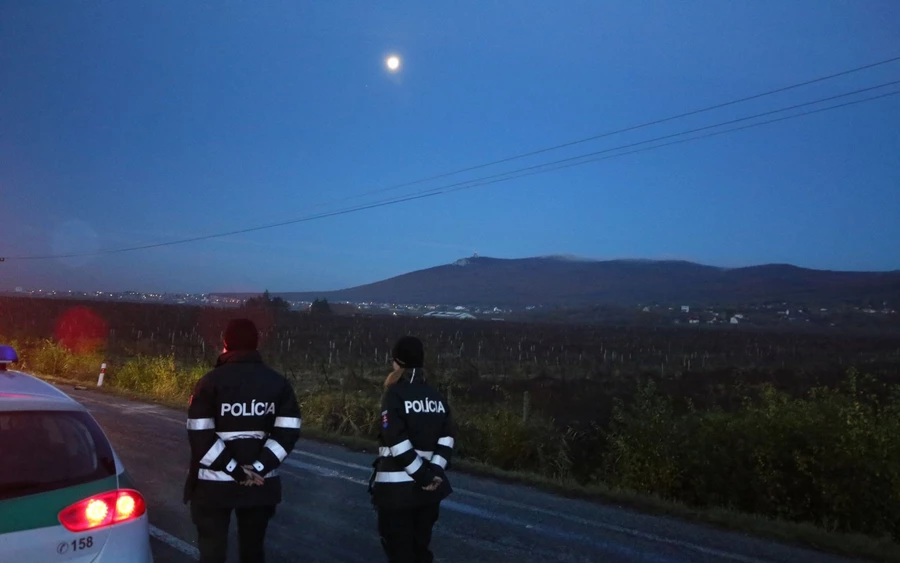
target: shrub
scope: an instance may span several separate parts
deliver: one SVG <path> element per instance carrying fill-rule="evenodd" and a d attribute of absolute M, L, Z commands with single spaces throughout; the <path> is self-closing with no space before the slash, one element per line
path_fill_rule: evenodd
<path fill-rule="evenodd" d="M 76 379 L 84 379 L 96 377 L 103 361 L 103 352 L 76 353 L 59 343 L 48 339 L 42 341 L 34 348 L 27 351 L 27 367 L 38 373 L 56 376 L 64 376 Z"/>
<path fill-rule="evenodd" d="M 333 392 L 309 393 L 299 398 L 305 424 L 327 431 L 350 435 L 374 438 L 378 434 L 379 408 L 379 400 L 363 392 L 347 393 Z"/>
<path fill-rule="evenodd" d="M 503 406 L 476 409 L 463 406 L 455 409 L 454 413 L 458 428 L 458 448 L 460 456 L 486 463 L 505 470 L 531 470 L 548 477 L 559 478 L 569 477 L 572 465 L 569 450 L 570 435 L 557 429 L 552 421 L 534 417 L 526 422 L 522 420 L 521 414 Z"/>
<path fill-rule="evenodd" d="M 173 356 L 153 357 L 139 355 L 119 366 L 114 366 L 110 374 L 111 385 L 120 389 L 166 398 L 185 398 L 190 395 L 196 382 L 208 371 L 204 366 L 196 365 L 183 368 L 178 367 Z"/>
<path fill-rule="evenodd" d="M 863 399 L 856 390 L 855 376 L 852 372 L 844 389 L 816 389 L 807 397 L 796 399 L 767 386 L 760 397 L 732 413 L 717 411 L 675 413 L 670 399 L 657 394 L 652 384 L 641 389 L 633 405 L 617 407 L 609 434 L 610 451 L 606 479 L 615 485 L 703 506 L 724 506 L 794 521 L 810 521 L 831 530 L 900 537 L 900 403 L 893 399 L 881 404 Z"/>
<path fill-rule="evenodd" d="M 50 340 L 43 340 L 33 352 L 30 364 L 33 369 L 40 373 L 59 376 L 66 373 L 69 361 L 69 352 L 62 346 Z"/>
<path fill-rule="evenodd" d="M 643 493 L 653 493 L 666 498 L 676 497 L 684 475 L 680 458 L 685 440 L 685 420 L 676 417 L 671 400 L 657 393 L 656 385 L 652 381 L 639 390 L 632 404 L 628 408 L 620 401 L 614 406 L 609 436 L 609 450 L 607 458 L 608 477 L 618 486 Z"/>

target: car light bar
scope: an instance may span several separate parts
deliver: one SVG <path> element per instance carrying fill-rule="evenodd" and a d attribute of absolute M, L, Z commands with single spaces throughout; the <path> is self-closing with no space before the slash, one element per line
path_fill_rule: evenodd
<path fill-rule="evenodd" d="M 18 362 L 18 357 L 16 352 L 14 348 L 10 346 L 6 345 L 0 345 L 0 363 L 9 363 Z"/>

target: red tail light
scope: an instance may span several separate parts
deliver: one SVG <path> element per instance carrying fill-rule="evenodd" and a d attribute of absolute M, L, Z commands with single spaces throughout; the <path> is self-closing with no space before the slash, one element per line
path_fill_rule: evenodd
<path fill-rule="evenodd" d="M 141 494 L 136 491 L 123 489 L 100 494 L 72 505 L 60 512 L 59 519 L 62 525 L 71 532 L 81 532 L 121 523 L 139 518 L 146 513 L 146 504 Z"/>

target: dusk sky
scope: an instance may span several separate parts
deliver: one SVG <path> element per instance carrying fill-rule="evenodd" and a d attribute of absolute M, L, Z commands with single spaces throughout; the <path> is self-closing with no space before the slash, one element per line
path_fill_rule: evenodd
<path fill-rule="evenodd" d="M 685 259 L 722 267 L 788 262 L 810 268 L 900 270 L 900 95 L 779 123 L 445 195 L 213 240 L 93 257 L 20 260 L 27 257 L 89 252 L 175 240 L 300 218 L 709 125 L 900 79 L 900 61 L 773 96 L 536 156 L 379 194 L 361 194 L 682 113 L 900 56 L 900 3 L 895 0 L 700 2 L 645 1 L 285 2 L 72 2 L 0 1 L 0 257 L 0 288 L 190 291 L 327 290 L 360 284 L 478 254 L 506 258 L 559 254 L 596 258 Z M 832 102 L 842 102 L 900 90 L 897 84 Z M 402 59 L 397 73 L 388 72 L 384 60 L 393 53 Z"/>

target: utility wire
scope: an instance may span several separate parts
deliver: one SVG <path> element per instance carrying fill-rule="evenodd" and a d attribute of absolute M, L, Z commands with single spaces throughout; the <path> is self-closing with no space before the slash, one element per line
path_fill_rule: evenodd
<path fill-rule="evenodd" d="M 513 176 L 446 190 L 429 195 L 436 195 L 448 193 L 519 178 L 563 169 L 644 152 L 670 146 L 699 140 L 770 124 L 784 121 L 867 102 L 873 101 L 891 96 L 900 95 L 900 90 L 827 107 L 782 117 L 697 136 L 673 141 L 629 151 L 609 155 L 590 158 L 579 162 L 571 162 L 541 170 L 535 170 L 524 173 L 517 173 Z"/>
<path fill-rule="evenodd" d="M 479 182 L 503 177 L 510 174 L 536 170 L 552 165 L 577 161 L 591 157 L 682 136 L 691 134 L 764 117 L 775 114 L 825 102 L 882 88 L 893 85 L 900 84 L 900 80 L 893 81 L 804 103 L 768 111 L 748 116 L 650 139 L 561 159 L 484 177 L 459 182 L 434 189 L 441 190 L 463 186 L 472 182 Z M 834 108 L 843 107 L 846 104 L 830 107 Z"/>
<path fill-rule="evenodd" d="M 677 120 L 781 93 L 900 61 L 900 56 L 891 58 L 786 86 L 702 108 L 655 120 L 547 147 L 485 163 L 471 166 L 378 189 L 371 190 L 324 202 L 307 205 L 307 209 L 323 208 L 333 204 L 356 200 L 363 197 L 385 193 L 445 178 L 526 158 L 633 131 Z"/>
<path fill-rule="evenodd" d="M 623 133 L 629 132 L 734 105 L 780 93 L 900 61 L 900 55 L 876 62 L 760 93 L 667 117 L 588 137 L 516 155 L 493 161 L 379 189 L 360 193 L 326 203 L 313 204 L 308 208 L 315 208 L 368 196 L 387 192 L 428 182 L 541 154 Z M 10 259 L 21 260 L 75 257 L 151 248 L 184 242 L 192 242 L 247 232 L 243 230 L 238 232 L 195 237 L 122 249 L 114 249 L 85 254 L 7 257 Z M 262 227 L 267 228 L 291 224 L 295 221 L 289 220 Z M 0 256 L 0 262 L 6 259 Z"/>
<path fill-rule="evenodd" d="M 629 145 L 560 160 L 465 182 L 458 183 L 396 199 L 380 202 L 363 207 L 367 208 L 378 207 L 460 191 L 520 178 L 554 171 L 596 162 L 649 151 L 661 148 L 699 140 L 815 114 L 872 101 L 900 94 L 900 90 L 879 95 L 782 117 L 754 123 L 683 139 L 604 156 L 598 156 L 604 153 L 638 145 L 657 141 L 698 131 L 694 130 Z M 351 211 L 343 210 L 302 219 L 310 220 Z"/>
<path fill-rule="evenodd" d="M 732 128 L 615 154 L 604 154 L 685 135 L 761 117 L 883 87 L 888 85 L 900 83 L 899 79 L 888 83 L 763 113 L 639 142 L 594 152 L 472 180 L 448 185 L 408 195 L 347 208 L 259 226 L 150 244 L 91 252 L 50 255 L 10 256 L 5 260 L 34 260 L 84 257 L 127 252 L 182 244 L 247 233 L 352 213 L 494 184 L 519 178 L 653 150 L 664 147 L 698 140 L 833 110 L 876 100 L 900 94 L 900 90 L 791 115 Z"/>
<path fill-rule="evenodd" d="M 327 203 L 315 204 L 311 207 L 319 207 L 333 203 L 338 203 L 363 197 L 392 191 L 425 183 L 444 178 L 542 154 L 620 134 L 630 132 L 727 107 L 837 78 L 881 66 L 900 61 L 899 56 L 877 62 L 778 88 L 764 92 L 663 118 L 555 145 L 481 164 L 455 170 L 383 188 L 360 193 L 331 201 Z"/>

